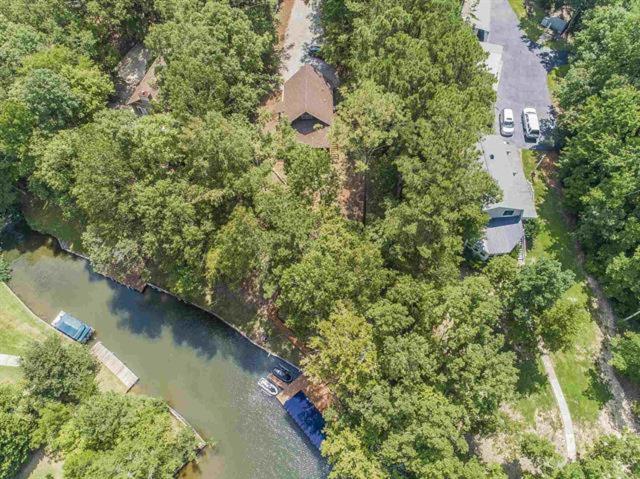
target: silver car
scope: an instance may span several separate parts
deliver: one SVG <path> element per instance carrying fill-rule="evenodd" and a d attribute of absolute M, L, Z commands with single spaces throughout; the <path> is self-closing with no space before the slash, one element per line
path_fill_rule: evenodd
<path fill-rule="evenodd" d="M 526 140 L 535 141 L 539 138 L 540 134 L 540 126 L 538 117 L 535 108 L 530 107 L 526 107 L 523 111 L 522 116 L 524 135 Z"/>

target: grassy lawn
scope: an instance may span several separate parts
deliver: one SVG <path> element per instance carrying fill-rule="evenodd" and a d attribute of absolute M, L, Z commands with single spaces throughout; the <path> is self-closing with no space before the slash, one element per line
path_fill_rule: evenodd
<path fill-rule="evenodd" d="M 7 384 L 15 384 L 19 382 L 22 378 L 22 374 L 20 368 L 5 366 L 0 366 L 0 385 Z"/>
<path fill-rule="evenodd" d="M 47 326 L 32 316 L 14 297 L 6 284 L 0 282 L 0 353 L 16 355 L 21 355 L 32 340 L 42 340 L 49 334 Z M 0 371 L 0 379 L 6 370 L 18 368 L 2 368 Z"/>
<path fill-rule="evenodd" d="M 517 387 L 517 398 L 514 404 L 516 410 L 523 416 L 524 420 L 528 426 L 535 427 L 535 419 L 537 414 L 553 410 L 557 407 L 551 389 L 550 385 L 546 377 L 541 360 L 536 360 L 529 360 L 518 364 L 519 376 Z"/>
<path fill-rule="evenodd" d="M 599 332 L 595 319 L 591 316 L 592 320 L 581 324 L 573 346 L 569 350 L 552 354 L 554 365 L 575 422 L 591 422 L 596 420 L 601 409 L 610 396 L 606 386 L 601 383 L 597 371 L 596 358 L 599 341 Z M 550 188 L 539 172 L 533 182 L 541 228 L 527 256 L 527 261 L 533 261 L 543 256 L 553 257 L 559 260 L 565 268 L 574 272 L 577 282 L 565 293 L 566 297 L 574 299 L 588 309 L 591 302 L 590 292 L 586 284 L 584 273 L 577 259 L 577 253 L 570 229 L 563 214 L 561 198 L 557 190 Z M 539 159 L 539 153 L 525 151 L 522 156 L 526 174 L 530 175 Z"/>

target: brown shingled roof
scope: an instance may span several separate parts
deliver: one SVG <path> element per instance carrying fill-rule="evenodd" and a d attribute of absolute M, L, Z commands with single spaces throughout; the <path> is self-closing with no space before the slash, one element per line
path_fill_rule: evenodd
<path fill-rule="evenodd" d="M 321 74 L 316 71 L 312 66 L 307 64 L 300 68 L 284 85 L 282 102 L 281 103 L 281 110 L 288 118 L 292 122 L 296 120 L 301 116 L 306 113 L 316 118 L 327 125 L 332 125 L 334 110 L 332 89 Z"/>
<path fill-rule="evenodd" d="M 126 103 L 127 105 L 131 105 L 143 99 L 150 100 L 155 98 L 158 94 L 159 90 L 156 75 L 156 70 L 158 66 L 164 66 L 165 64 L 164 60 L 159 56 L 151 65 L 142 79 Z"/>

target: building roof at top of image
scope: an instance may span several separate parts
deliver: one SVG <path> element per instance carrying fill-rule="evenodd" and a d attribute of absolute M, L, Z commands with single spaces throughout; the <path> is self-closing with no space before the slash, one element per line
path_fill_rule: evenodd
<path fill-rule="evenodd" d="M 482 153 L 480 160 L 484 167 L 494 179 L 502 191 L 502 200 L 498 203 L 490 205 L 485 209 L 500 207 L 523 210 L 522 218 L 533 218 L 537 217 L 532 186 L 526 178 L 524 173 L 518 148 L 498 135 L 488 135 L 481 140 L 480 147 Z"/>
<path fill-rule="evenodd" d="M 300 118 L 304 113 L 310 115 L 328 126 L 332 124 L 334 112 L 333 97 L 333 92 L 331 87 L 321 74 L 315 70 L 312 66 L 307 64 L 300 68 L 284 85 L 280 111 L 286 115 L 289 121 L 293 122 Z"/>
<path fill-rule="evenodd" d="M 136 87 L 126 103 L 128 106 L 141 101 L 154 99 L 158 95 L 159 89 L 156 74 L 157 66 L 164 66 L 165 64 L 164 60 L 159 56 L 151 65 L 140 82 Z"/>
<path fill-rule="evenodd" d="M 462 18 L 479 30 L 490 31 L 491 15 L 491 0 L 467 0 L 463 2 L 462 11 Z"/>

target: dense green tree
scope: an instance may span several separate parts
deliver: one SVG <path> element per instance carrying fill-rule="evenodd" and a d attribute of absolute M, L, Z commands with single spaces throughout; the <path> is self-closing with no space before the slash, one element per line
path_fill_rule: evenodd
<path fill-rule="evenodd" d="M 640 383 L 640 334 L 629 331 L 612 339 L 612 355 L 611 364 L 622 374 L 628 377 L 636 382 Z"/>
<path fill-rule="evenodd" d="M 153 25 L 145 42 L 166 61 L 166 66 L 159 73 L 161 93 L 165 105 L 176 113 L 202 115 L 213 110 L 227 113 L 236 112 L 251 116 L 262 97 L 269 92 L 274 85 L 273 65 L 265 64 L 265 59 L 269 58 L 273 40 L 270 34 L 260 35 L 254 31 L 251 21 L 241 9 L 231 7 L 227 1 L 209 0 L 198 6 L 195 1 L 176 4 L 171 18 L 166 23 Z"/>
<path fill-rule="evenodd" d="M 13 86 L 12 96 L 25 104 L 29 112 L 36 117 L 38 126 L 46 132 L 52 132 L 71 125 L 80 112 L 80 100 L 72 90 L 68 81 L 61 75 L 49 69 L 32 69 L 18 84 Z"/>
<path fill-rule="evenodd" d="M 94 393 L 96 389 L 95 376 L 97 369 L 97 364 L 88 350 L 75 343 L 65 343 L 55 334 L 40 343 L 33 343 L 23 356 L 21 366 L 27 385 L 27 389 L 33 394 L 39 397 L 60 400 L 64 402 L 77 402 Z"/>
<path fill-rule="evenodd" d="M 578 237 L 589 254 L 588 267 L 602 277 L 606 292 L 617 300 L 625 311 L 635 311 L 638 307 L 640 267 L 639 257 L 640 239 L 640 210 L 638 206 L 638 183 L 640 179 L 640 168 L 636 160 L 640 152 L 640 142 L 636 133 L 640 128 L 640 92 L 629 84 L 618 87 L 607 87 L 597 96 L 590 97 L 580 108 L 577 114 L 565 118 L 564 123 L 569 136 L 561 158 L 561 170 L 569 204 L 578 214 Z"/>
<path fill-rule="evenodd" d="M 520 439 L 520 452 L 522 456 L 530 460 L 535 470 L 536 477 L 549 477 L 559 468 L 562 463 L 562 457 L 556 452 L 555 447 L 550 441 L 534 433 L 524 433 Z"/>
<path fill-rule="evenodd" d="M 617 4 L 595 8 L 585 15 L 582 28 L 575 36 L 575 51 L 569 71 L 559 90 L 560 105 L 565 109 L 578 108 L 591 96 L 599 94 L 611 80 L 617 83 L 626 81 L 638 87 L 640 76 L 640 40 L 636 31 L 636 26 L 640 20 L 640 4 L 636 1 L 630 1 L 627 5 Z"/>
<path fill-rule="evenodd" d="M 491 258 L 484 268 L 483 273 L 487 276 L 502 302 L 505 307 L 509 305 L 511 294 L 516 284 L 519 271 L 518 261 L 514 258 L 508 255 L 500 255 Z"/>
<path fill-rule="evenodd" d="M 434 292 L 430 298 L 431 304 L 421 326 L 424 332 L 430 333 L 435 355 L 438 360 L 437 378 L 448 398 L 453 398 L 457 404 L 463 405 L 466 419 L 473 430 L 493 427 L 496 412 L 502 402 L 510 397 L 514 390 L 516 375 L 513 353 L 504 351 L 504 337 L 498 331 L 501 301 L 491 292 L 491 286 L 485 277 L 471 277 L 464 280 L 459 284 Z"/>
<path fill-rule="evenodd" d="M 37 425 L 33 431 L 31 440 L 33 448 L 40 447 L 45 447 L 48 452 L 54 452 L 57 448 L 57 441 L 61 430 L 66 422 L 71 418 L 73 411 L 73 405 L 51 400 L 48 400 L 39 408 L 38 412 Z"/>
<path fill-rule="evenodd" d="M 168 412 L 166 404 L 158 400 L 142 396 L 129 396 L 107 393 L 96 397 L 80 406 L 78 412 L 63 426 L 58 444 L 66 455 L 64 470 L 65 477 L 76 479 L 86 479 L 98 477 L 119 477 L 124 474 L 128 477 L 143 479 L 149 477 L 168 479 L 174 477 L 175 471 L 187 461 L 194 458 L 195 438 L 187 428 L 176 429 Z"/>
<path fill-rule="evenodd" d="M 471 32 L 459 19 L 459 6 L 454 2 L 433 3 L 428 6 L 411 1 L 394 2 L 383 0 L 360 2 L 353 0 L 332 0 L 323 6 L 323 20 L 328 42 L 324 48 L 332 61 L 343 66 L 351 88 L 346 90 L 344 114 L 338 114 L 335 135 L 351 154 L 353 162 L 371 163 L 371 155 L 387 153 L 381 160 L 383 167 L 373 179 L 374 203 L 369 210 L 383 215 L 376 233 L 383 241 L 385 255 L 394 267 L 409 273 L 443 281 L 453 278 L 461 258 L 464 239 L 477 236 L 486 222 L 481 206 L 495 198 L 496 192 L 488 175 L 479 168 L 475 147 L 480 133 L 491 123 L 490 104 L 493 96 L 491 75 L 480 67 L 484 56 Z M 392 151 L 386 151 L 392 142 Z"/>
<path fill-rule="evenodd" d="M 31 431 L 33 419 L 21 406 L 21 392 L 12 386 L 0 385 L 0 479 L 11 479 L 15 477 L 21 466 L 28 458 L 30 450 Z"/>
<path fill-rule="evenodd" d="M 373 339 L 372 326 L 346 305 L 339 304 L 334 312 L 317 326 L 318 334 L 308 344 L 315 352 L 304 360 L 305 371 L 311 377 L 330 386 L 332 390 L 341 395 L 346 396 L 366 388 L 368 383 L 377 379 L 377 364 L 376 349 Z"/>
<path fill-rule="evenodd" d="M 27 75 L 33 70 L 46 69 L 55 72 L 65 79 L 79 103 L 79 108 L 76 121 L 83 121 L 91 118 L 95 112 L 105 107 L 108 97 L 113 91 L 113 85 L 109 77 L 99 70 L 97 66 L 87 57 L 63 46 L 53 46 L 39 51 L 23 58 L 20 72 Z"/>
<path fill-rule="evenodd" d="M 338 424 L 328 426 L 327 437 L 322 446 L 322 452 L 329 457 L 332 467 L 328 477 L 331 479 L 383 479 L 387 477 L 380 463 L 366 450 L 358 433 Z"/>
<path fill-rule="evenodd" d="M 516 285 L 511 297 L 511 314 L 514 320 L 512 327 L 516 340 L 531 348 L 536 350 L 544 322 L 540 320 L 548 309 L 556 303 L 573 282 L 574 274 L 569 270 L 563 270 L 561 265 L 557 260 L 545 257 L 541 257 L 537 261 L 527 264 L 519 273 Z M 546 317 L 547 321 L 555 315 L 557 311 Z M 572 326 L 568 326 L 569 331 Z"/>
<path fill-rule="evenodd" d="M 13 77 L 19 68 L 23 57 L 36 51 L 43 46 L 44 40 L 44 36 L 33 28 L 27 25 L 16 23 L 10 21 L 2 15 L 0 15 L 0 98 L 6 97 L 6 87 L 13 81 Z"/>
<path fill-rule="evenodd" d="M 313 331 L 321 319 L 328 317 L 337 301 L 348 301 L 352 303 L 356 311 L 361 312 L 377 297 L 387 281 L 388 274 L 383 268 L 383 262 L 379 250 L 372 244 L 363 239 L 361 235 L 342 219 L 337 218 L 324 224 L 315 233 L 316 237 L 299 261 L 284 271 L 280 283 L 280 294 L 277 301 L 287 318 L 287 323 L 303 334 Z"/>
<path fill-rule="evenodd" d="M 219 230 L 213 248 L 208 251 L 206 261 L 207 277 L 212 286 L 221 280 L 235 287 L 259 267 L 261 249 L 264 239 L 264 234 L 254 214 L 242 206 L 238 206 L 231 215 L 228 222 Z"/>
<path fill-rule="evenodd" d="M 590 316 L 585 304 L 573 298 L 560 298 L 549 308 L 540 315 L 536 325 L 537 332 L 537 336 L 542 339 L 546 348 L 551 351 L 557 351 L 571 347 L 582 325 L 588 324 L 590 320 Z"/>
<path fill-rule="evenodd" d="M 326 150 L 311 148 L 305 145 L 296 145 L 282 154 L 286 176 L 287 187 L 293 194 L 302 199 L 306 199 L 310 203 L 321 202 L 326 205 L 335 204 L 338 184 L 337 175 L 333 167 L 331 158 Z"/>

